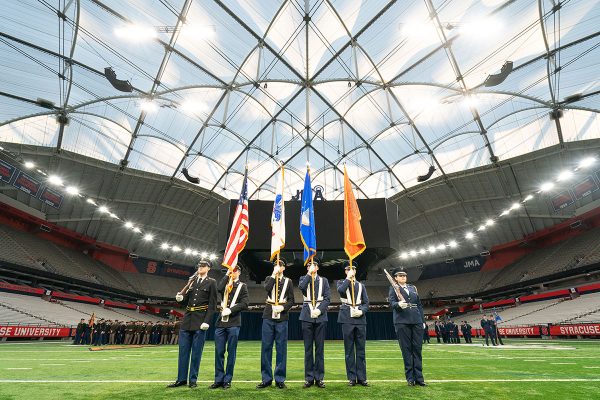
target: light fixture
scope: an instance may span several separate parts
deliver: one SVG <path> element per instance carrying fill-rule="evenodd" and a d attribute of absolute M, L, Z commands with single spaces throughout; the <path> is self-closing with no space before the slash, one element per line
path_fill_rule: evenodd
<path fill-rule="evenodd" d="M 30 161 L 26 161 L 24 164 L 25 168 L 30 169 L 34 168 L 35 166 L 35 164 L 34 163 Z"/>
<path fill-rule="evenodd" d="M 446 244 L 441 243 L 443 244 L 439 244 L 437 247 L 437 250 L 444 250 L 446 246 L 444 245 Z"/>
<path fill-rule="evenodd" d="M 105 206 L 100 206 L 98 210 L 102 213 L 108 213 L 109 211 L 109 209 Z"/>
<path fill-rule="evenodd" d="M 426 253 L 426 249 L 424 248 L 422 248 L 419 250 L 419 254 L 424 254 Z"/>
<path fill-rule="evenodd" d="M 48 178 L 48 182 L 51 184 L 58 186 L 62 186 L 63 184 L 63 180 L 59 177 L 55 175 L 50 175 Z"/>
<path fill-rule="evenodd" d="M 510 210 L 512 210 L 519 209 L 521 206 L 521 204 L 517 202 L 516 202 L 511 205 Z"/>
<path fill-rule="evenodd" d="M 134 227 L 133 230 L 134 232 L 139 233 L 141 232 L 141 229 L 138 227 Z"/>
<path fill-rule="evenodd" d="M 173 247 L 172 245 L 172 249 L 174 252 L 178 252 L 181 251 L 181 248 L 178 246 L 174 245 Z"/>
<path fill-rule="evenodd" d="M 403 252 L 402 254 L 401 252 L 400 258 L 403 259 L 407 259 L 409 256 L 407 252 Z"/>
<path fill-rule="evenodd" d="M 66 188 L 66 192 L 71 195 L 79 195 L 79 189 L 73 186 L 69 186 Z"/>
<path fill-rule="evenodd" d="M 418 253 L 417 252 L 416 250 L 413 250 L 409 252 L 409 255 L 412 257 L 416 257 Z"/>
<path fill-rule="evenodd" d="M 533 199 L 535 197 L 531 194 L 527 196 L 526 196 L 523 201 L 524 202 L 526 202 Z"/>
<path fill-rule="evenodd" d="M 581 160 L 581 161 L 578 166 L 578 168 L 586 168 L 592 165 L 596 162 L 596 159 L 593 157 L 588 157 Z"/>
<path fill-rule="evenodd" d="M 465 234 L 465 238 L 468 239 L 473 239 L 474 237 L 474 233 L 470 232 L 468 232 Z"/>
<path fill-rule="evenodd" d="M 89 198 L 88 199 L 87 197 L 86 202 L 93 205 L 96 205 L 96 203 L 93 199 Z"/>
<path fill-rule="evenodd" d="M 486 226 L 490 226 L 494 225 L 494 220 L 492 219 L 487 219 L 486 222 Z"/>
<path fill-rule="evenodd" d="M 558 181 L 564 181 L 570 179 L 573 175 L 572 171 L 566 170 L 560 173 L 557 178 Z"/>
<path fill-rule="evenodd" d="M 451 248 L 455 248 L 459 245 L 458 244 L 455 240 L 451 240 L 449 243 L 449 247 Z"/>
<path fill-rule="evenodd" d="M 509 209 L 502 211 L 503 212 L 499 215 L 501 216 L 504 216 L 510 213 L 510 209 Z"/>
<path fill-rule="evenodd" d="M 147 234 L 144 236 L 144 240 L 147 241 L 152 241 L 154 237 L 152 234 Z"/>
<path fill-rule="evenodd" d="M 486 228 L 487 227 L 483 224 L 479 226 L 478 231 L 484 231 Z"/>
<path fill-rule="evenodd" d="M 202 252 L 201 255 L 202 258 L 204 259 L 208 257 L 208 253 L 206 252 Z"/>
<path fill-rule="evenodd" d="M 115 214 L 111 212 L 110 211 L 109 216 L 112 218 L 117 218 L 119 217 Z"/>
<path fill-rule="evenodd" d="M 554 183 L 552 182 L 546 182 L 542 184 L 540 188 L 540 192 L 541 190 L 542 192 L 551 190 L 554 186 Z"/>
<path fill-rule="evenodd" d="M 184 254 L 189 255 L 193 252 L 192 251 L 190 248 L 186 248 L 184 251 Z"/>
<path fill-rule="evenodd" d="M 209 258 L 210 260 L 214 260 L 218 257 L 214 254 L 211 254 Z"/>
<path fill-rule="evenodd" d="M 133 223 L 129 221 L 128 220 L 125 224 L 126 229 L 127 228 L 131 228 L 130 229 L 134 227 Z"/>
<path fill-rule="evenodd" d="M 161 244 L 161 249 L 167 249 L 169 248 L 169 244 L 166 242 L 165 242 Z"/>
<path fill-rule="evenodd" d="M 197 256 L 199 254 L 197 250 L 193 250 L 192 253 L 193 256 Z"/>
<path fill-rule="evenodd" d="M 432 245 L 430 246 L 429 246 L 428 250 L 430 253 L 434 253 L 436 251 L 436 247 Z"/>

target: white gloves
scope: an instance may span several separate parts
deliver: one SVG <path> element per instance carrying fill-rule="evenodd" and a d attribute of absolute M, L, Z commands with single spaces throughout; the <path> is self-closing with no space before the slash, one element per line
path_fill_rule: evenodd
<path fill-rule="evenodd" d="M 311 311 L 311 318 L 315 319 L 317 318 L 321 315 L 321 311 L 319 309 L 315 309 Z"/>
<path fill-rule="evenodd" d="M 201 330 L 205 331 L 209 329 L 209 324 L 205 323 L 202 323 L 200 327 Z"/>
<path fill-rule="evenodd" d="M 229 316 L 231 314 L 231 310 L 230 308 L 226 308 L 222 310 L 222 316 Z"/>
<path fill-rule="evenodd" d="M 176 301 L 179 302 L 183 301 L 184 298 L 182 294 L 181 293 L 177 293 L 175 297 Z"/>
<path fill-rule="evenodd" d="M 284 308 L 282 305 L 272 305 L 272 311 L 276 313 L 280 313 L 283 312 Z"/>
<path fill-rule="evenodd" d="M 350 308 L 351 319 L 352 318 L 360 318 L 363 314 L 362 310 L 361 310 L 357 308 Z"/>
<path fill-rule="evenodd" d="M 311 264 L 311 265 L 308 270 L 308 274 L 312 274 L 311 275 L 315 273 L 316 272 L 316 268 L 314 264 Z"/>
<path fill-rule="evenodd" d="M 402 309 L 406 309 L 408 307 L 408 303 L 404 301 L 400 301 L 398 304 L 398 306 Z"/>
<path fill-rule="evenodd" d="M 349 281 L 351 279 L 355 276 L 355 272 L 354 269 L 349 269 L 347 273 L 346 272 L 346 277 Z"/>
<path fill-rule="evenodd" d="M 282 268 L 278 265 L 276 265 L 273 270 L 272 277 L 274 278 L 280 273 L 281 269 Z"/>
<path fill-rule="evenodd" d="M 426 323 L 423 323 L 423 328 L 426 329 L 427 327 Z"/>

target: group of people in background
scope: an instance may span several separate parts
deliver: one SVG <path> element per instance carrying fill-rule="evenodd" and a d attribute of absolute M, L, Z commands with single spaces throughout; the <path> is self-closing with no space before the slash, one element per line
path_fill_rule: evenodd
<path fill-rule="evenodd" d="M 459 329 L 466 343 L 472 343 L 472 326 L 466 321 L 461 321 L 460 325 L 458 325 L 451 320 L 445 321 L 436 321 L 434 327 L 436 338 L 438 343 L 456 344 L 461 343 Z"/>
<path fill-rule="evenodd" d="M 78 345 L 91 345 L 95 346 L 112 345 L 141 345 L 148 344 L 155 345 L 178 344 L 178 340 L 180 327 L 180 322 L 171 322 L 167 321 L 154 323 L 150 322 L 109 320 L 100 319 L 95 323 L 90 324 L 82 318 L 76 328 L 75 336 L 73 344 Z"/>

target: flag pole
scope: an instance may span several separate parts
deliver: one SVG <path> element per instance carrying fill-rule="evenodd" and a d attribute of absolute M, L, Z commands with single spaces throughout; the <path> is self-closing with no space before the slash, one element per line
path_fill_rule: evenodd
<path fill-rule="evenodd" d="M 279 298 L 279 271 L 276 275 L 275 280 L 276 280 L 275 285 L 276 285 L 275 298 L 275 305 L 278 306 L 279 304 L 278 300 Z M 279 253 L 279 251 L 277 254 L 276 263 L 279 268 L 280 257 Z"/>
<path fill-rule="evenodd" d="M 355 289 L 354 291 L 355 276 L 353 276 L 350 281 L 351 285 L 351 295 L 352 307 L 354 307 L 356 306 L 355 301 Z M 352 271 L 353 266 L 352 265 L 352 258 L 349 259 L 350 268 Z"/>

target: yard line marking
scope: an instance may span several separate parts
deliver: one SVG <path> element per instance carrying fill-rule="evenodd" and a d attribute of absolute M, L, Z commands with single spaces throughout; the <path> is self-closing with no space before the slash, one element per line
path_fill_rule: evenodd
<path fill-rule="evenodd" d="M 33 368 L 26 368 L 21 367 L 17 368 L 4 368 L 7 370 L 30 370 Z"/>
<path fill-rule="evenodd" d="M 600 369 L 600 366 L 585 366 L 582 368 L 593 369 Z"/>
<path fill-rule="evenodd" d="M 66 364 L 51 363 L 49 364 L 41 364 L 39 365 L 46 366 L 65 366 Z"/>
<path fill-rule="evenodd" d="M 527 378 L 523 379 L 431 379 L 426 382 L 430 383 L 475 383 L 498 382 L 600 382 L 600 378 Z M 1 379 L 0 383 L 134 383 L 138 384 L 147 383 L 171 383 L 173 380 L 32 380 L 10 379 Z M 370 382 L 391 383 L 406 383 L 405 379 L 384 379 L 380 380 L 369 380 Z M 259 380 L 236 380 L 235 383 L 250 384 L 256 384 Z M 326 383 L 347 383 L 347 380 L 327 380 Z M 304 380 L 286 380 L 286 383 L 304 383 Z M 197 383 L 213 383 L 213 380 L 198 380 Z"/>
<path fill-rule="evenodd" d="M 556 365 L 574 365 L 577 363 L 571 362 L 554 362 L 549 364 Z"/>

